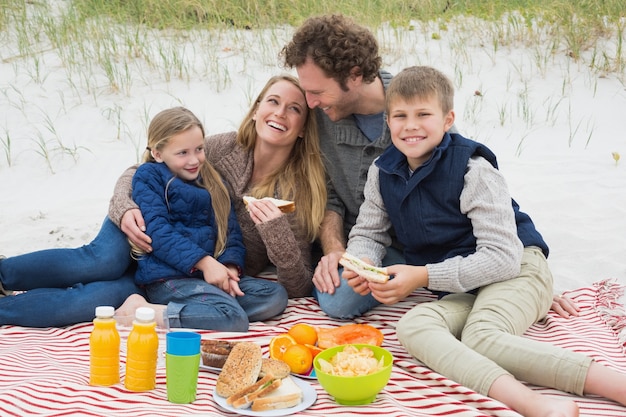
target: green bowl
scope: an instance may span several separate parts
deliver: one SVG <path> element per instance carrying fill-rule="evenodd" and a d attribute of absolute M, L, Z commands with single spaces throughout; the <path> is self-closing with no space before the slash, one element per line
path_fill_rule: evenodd
<path fill-rule="evenodd" d="M 391 374 L 393 361 L 393 356 L 389 351 L 383 348 L 376 346 L 364 344 L 352 344 L 358 349 L 365 347 L 370 348 L 374 353 L 375 358 L 379 360 L 382 356 L 384 368 L 372 374 L 361 376 L 339 376 L 331 375 L 322 371 L 319 362 L 320 358 L 329 362 L 333 356 L 344 349 L 347 345 L 336 346 L 324 350 L 317 355 L 314 360 L 314 366 L 317 380 L 327 393 L 334 397 L 335 401 L 339 404 L 344 405 L 365 405 L 374 401 L 377 395 L 387 384 Z"/>

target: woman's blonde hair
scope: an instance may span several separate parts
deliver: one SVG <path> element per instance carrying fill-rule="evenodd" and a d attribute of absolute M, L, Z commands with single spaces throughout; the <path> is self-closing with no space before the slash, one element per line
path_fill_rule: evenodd
<path fill-rule="evenodd" d="M 148 128 L 148 145 L 143 157 L 143 162 L 156 162 L 151 151 L 163 149 L 172 137 L 196 126 L 199 127 L 204 138 L 205 132 L 201 122 L 191 111 L 183 107 L 174 107 L 160 112 L 153 118 Z M 227 237 L 229 215 L 231 210 L 231 202 L 229 194 L 220 175 L 206 159 L 200 169 L 200 173 L 196 182 L 200 186 L 205 188 L 211 196 L 212 207 L 217 228 L 217 237 L 213 257 L 217 258 L 225 249 Z M 133 254 L 144 254 L 137 252 L 137 248 L 133 244 Z M 165 195 L 166 202 L 168 198 L 166 186 Z M 176 177 L 172 177 L 171 182 Z"/>
<path fill-rule="evenodd" d="M 305 108 L 306 116 L 303 135 L 296 140 L 290 156 L 282 167 L 278 168 L 260 183 L 255 186 L 251 193 L 255 197 L 260 198 L 268 196 L 288 200 L 294 200 L 296 207 L 295 215 L 299 224 L 306 230 L 308 238 L 312 241 L 318 236 L 326 205 L 327 196 L 324 170 L 318 136 L 317 126 L 313 112 Z M 248 151 L 254 149 L 257 137 L 255 122 L 253 118 L 259 104 L 271 86 L 281 81 L 287 81 L 297 87 L 304 97 L 305 94 L 296 77 L 285 74 L 270 78 L 258 96 L 243 120 L 237 132 L 237 143 Z"/>

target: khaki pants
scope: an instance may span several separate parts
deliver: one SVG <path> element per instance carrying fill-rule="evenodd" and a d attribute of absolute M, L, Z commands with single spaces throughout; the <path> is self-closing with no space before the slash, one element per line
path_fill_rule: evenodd
<path fill-rule="evenodd" d="M 585 355 L 554 346 L 548 343 L 531 340 L 520 336 L 534 323 L 544 317 L 550 308 L 553 297 L 552 276 L 543 253 L 537 247 L 529 247 L 524 250 L 520 275 L 516 278 L 482 287 L 476 295 L 464 293 L 451 294 L 437 301 L 420 304 L 408 312 L 397 324 L 397 334 L 400 341 L 411 355 L 436 372 L 486 396 L 494 381 L 502 375 L 510 374 L 520 381 L 582 395 L 586 376 L 592 360 Z"/>

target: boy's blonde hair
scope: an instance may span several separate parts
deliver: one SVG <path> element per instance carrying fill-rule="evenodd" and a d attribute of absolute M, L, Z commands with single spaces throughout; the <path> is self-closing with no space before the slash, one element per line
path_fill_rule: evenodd
<path fill-rule="evenodd" d="M 148 128 L 148 145 L 143 157 L 143 162 L 156 162 L 150 150 L 160 150 L 167 145 L 172 137 L 194 127 L 199 127 L 204 138 L 205 132 L 201 122 L 191 111 L 183 107 L 174 107 L 160 112 L 153 118 Z M 206 159 L 200 169 L 200 173 L 196 183 L 207 190 L 211 197 L 212 207 L 217 228 L 217 238 L 213 257 L 217 258 L 224 250 L 226 245 L 228 226 L 228 220 L 231 209 L 231 202 L 229 194 L 220 175 Z M 133 245 L 133 254 L 138 255 L 144 254 Z M 165 195 L 166 201 L 169 196 Z"/>
<path fill-rule="evenodd" d="M 307 232 L 307 237 L 312 241 L 318 236 L 326 205 L 327 195 L 324 169 L 319 142 L 317 126 L 313 112 L 305 107 L 306 118 L 302 136 L 297 139 L 290 156 L 283 166 L 279 168 L 251 190 L 251 195 L 258 198 L 269 196 L 287 200 L 294 200 L 296 207 L 295 215 L 298 222 Z M 255 122 L 253 118 L 259 104 L 271 86 L 281 81 L 287 81 L 297 87 L 304 97 L 305 95 L 296 77 L 285 74 L 271 77 L 268 81 L 244 118 L 237 132 L 237 143 L 244 149 L 248 151 L 254 149 L 257 137 Z"/>
<path fill-rule="evenodd" d="M 423 99 L 435 96 L 438 98 L 443 113 L 446 114 L 453 109 L 454 93 L 454 88 L 451 81 L 441 72 L 431 67 L 425 66 L 415 66 L 406 68 L 393 77 L 386 91 L 386 112 L 389 112 L 391 104 L 397 99 L 401 99 L 407 101 L 417 98 Z"/>

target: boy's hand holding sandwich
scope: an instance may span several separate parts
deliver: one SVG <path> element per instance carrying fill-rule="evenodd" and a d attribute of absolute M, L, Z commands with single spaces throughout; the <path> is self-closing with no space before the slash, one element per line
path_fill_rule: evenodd
<path fill-rule="evenodd" d="M 373 266 L 369 260 L 364 260 L 345 252 L 342 256 L 339 262 L 344 268 L 344 272 L 342 275 L 344 278 L 349 279 L 356 277 L 357 275 L 370 282 L 385 283 L 389 280 L 390 277 L 386 268 Z M 349 271 L 353 273 L 347 273 L 346 271 Z"/>

